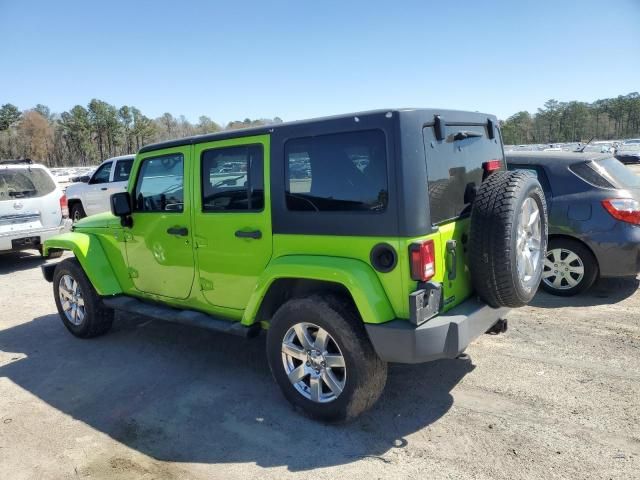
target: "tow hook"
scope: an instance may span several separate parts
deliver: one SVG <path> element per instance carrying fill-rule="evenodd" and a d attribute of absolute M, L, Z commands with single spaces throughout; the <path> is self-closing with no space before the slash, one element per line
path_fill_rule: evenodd
<path fill-rule="evenodd" d="M 485 332 L 487 334 L 491 334 L 495 335 L 506 332 L 508 328 L 508 320 L 506 319 L 499 319 L 492 327 Z"/>

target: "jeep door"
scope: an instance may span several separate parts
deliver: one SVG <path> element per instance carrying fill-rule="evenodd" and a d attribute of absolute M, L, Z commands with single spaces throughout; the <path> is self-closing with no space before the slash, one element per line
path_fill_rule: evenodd
<path fill-rule="evenodd" d="M 198 144 L 194 147 L 194 165 L 197 170 L 195 190 L 194 230 L 200 287 L 206 300 L 212 305 L 239 310 L 244 309 L 255 287 L 257 279 L 269 262 L 272 252 L 272 236 L 269 180 L 269 135 L 262 135 Z"/>
<path fill-rule="evenodd" d="M 136 177 L 133 183 L 131 192 L 133 207 L 131 228 L 125 230 L 125 242 L 130 276 L 135 287 L 139 291 L 149 294 L 178 299 L 189 298 L 193 282 L 195 266 L 192 245 L 191 212 L 190 194 L 191 190 L 191 145 L 159 151 L 152 151 L 141 155 L 136 161 Z"/>

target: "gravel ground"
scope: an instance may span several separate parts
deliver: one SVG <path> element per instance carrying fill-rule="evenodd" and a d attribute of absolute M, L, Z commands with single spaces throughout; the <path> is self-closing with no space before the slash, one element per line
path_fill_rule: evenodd
<path fill-rule="evenodd" d="M 0 256 L 0 477 L 13 480 L 98 478 L 119 479 L 160 479 L 309 478 L 311 471 L 314 480 L 329 478 L 534 479 L 640 479 L 640 297 L 637 280 L 602 281 L 586 295 L 566 300 L 540 293 L 532 306 L 511 312 L 506 335 L 483 335 L 468 348 L 469 359 L 410 366 L 392 365 L 386 390 L 376 407 L 353 423 L 337 427 L 319 424 L 293 413 L 271 378 L 264 353 L 264 339 L 249 341 L 210 332 L 119 315 L 110 334 L 93 340 L 78 340 L 66 332 L 55 311 L 51 288 L 40 276 L 41 259 L 24 253 Z"/>

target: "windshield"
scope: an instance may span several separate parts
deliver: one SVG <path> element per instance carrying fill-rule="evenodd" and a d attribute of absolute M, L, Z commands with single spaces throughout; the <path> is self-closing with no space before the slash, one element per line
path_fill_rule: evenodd
<path fill-rule="evenodd" d="M 31 167 L 33 168 L 28 168 L 0 169 L 0 201 L 21 198 L 32 198 L 46 195 L 54 191 L 56 187 L 55 183 L 44 169 Z"/>
<path fill-rule="evenodd" d="M 630 169 L 622 163 L 614 158 L 607 158 L 607 159 L 591 162 L 592 167 L 603 177 L 611 182 L 615 186 L 618 188 L 640 188 L 640 177 L 638 176 Z"/>

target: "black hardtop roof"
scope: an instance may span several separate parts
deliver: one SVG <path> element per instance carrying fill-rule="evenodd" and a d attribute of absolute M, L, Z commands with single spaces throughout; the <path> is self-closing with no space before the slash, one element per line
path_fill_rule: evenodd
<path fill-rule="evenodd" d="M 550 151 L 546 152 L 542 151 L 513 151 L 509 152 L 504 152 L 508 163 L 512 163 L 532 165 L 556 165 L 560 164 L 571 165 L 576 163 L 601 160 L 612 157 L 612 154 L 593 152 L 566 152 Z"/>
<path fill-rule="evenodd" d="M 371 117 L 379 115 L 384 116 L 388 114 L 404 114 L 419 115 L 427 123 L 432 122 L 434 115 L 439 115 L 448 123 L 475 123 L 479 124 L 486 123 L 489 118 L 497 125 L 497 119 L 494 115 L 475 112 L 427 108 L 397 108 L 395 109 L 381 109 L 336 115 L 275 124 L 271 124 L 248 128 L 224 131 L 210 134 L 198 135 L 147 145 L 141 148 L 138 153 L 142 153 L 174 147 L 227 139 L 272 133 L 277 130 L 287 129 L 291 127 L 302 126 L 320 122 L 346 120 L 355 117 Z"/>

